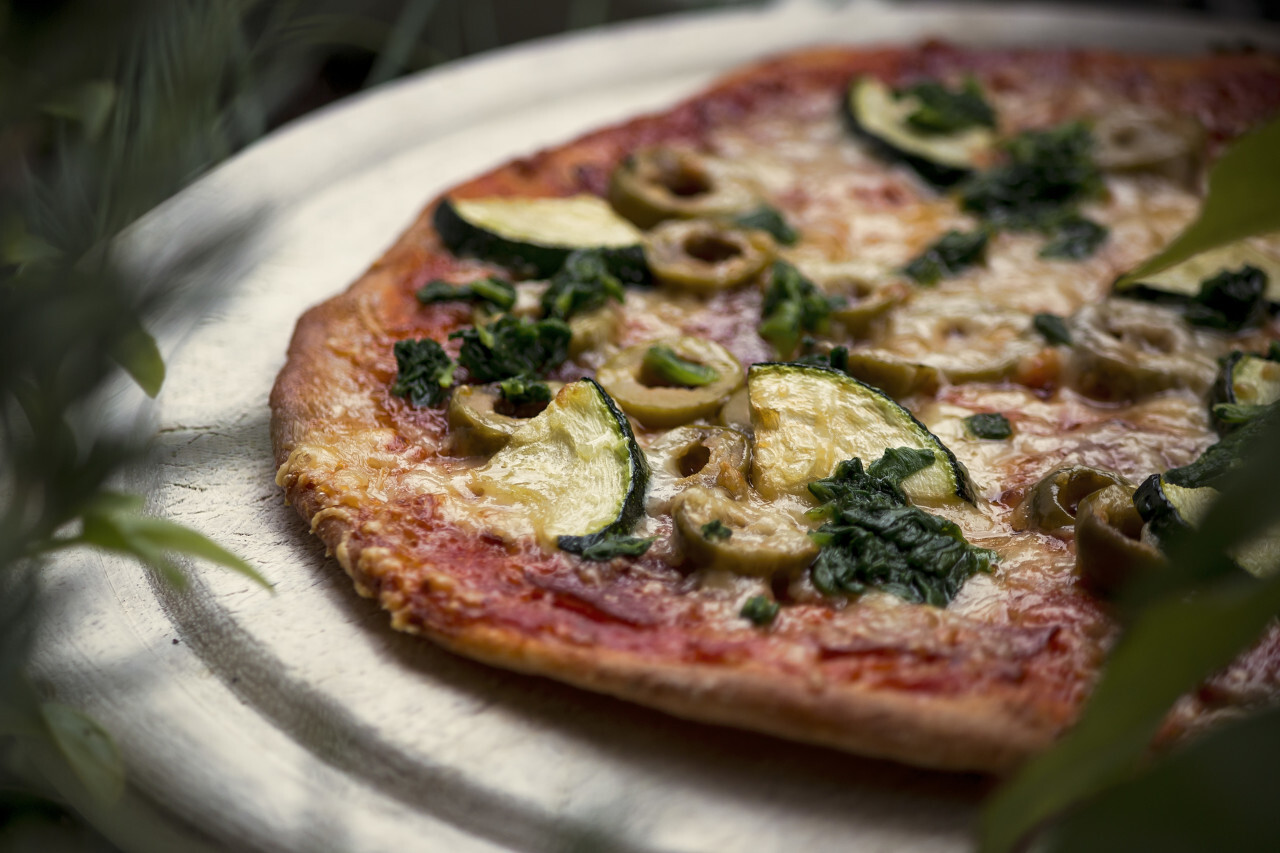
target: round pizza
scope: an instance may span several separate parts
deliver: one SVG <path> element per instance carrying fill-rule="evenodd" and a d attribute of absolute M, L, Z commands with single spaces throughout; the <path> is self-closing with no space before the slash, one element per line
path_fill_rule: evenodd
<path fill-rule="evenodd" d="M 1280 58 L 1255 52 L 1198 58 L 1132 57 L 1092 50 L 969 50 L 933 43 L 913 47 L 809 49 L 738 71 L 689 101 L 506 164 L 443 193 L 355 284 L 302 316 L 270 400 L 279 485 L 365 595 L 378 598 L 395 626 L 490 664 L 551 677 L 680 715 L 925 766 L 1003 772 L 1045 747 L 1073 723 L 1118 632 L 1115 591 L 1166 564 L 1162 544 L 1197 522 L 1280 390 L 1280 234 L 1234 243 L 1131 285 L 1116 280 L 1167 244 L 1198 212 L 1208 167 L 1230 141 L 1280 112 Z M 1280 633 L 1274 632 L 1175 708 L 1164 733 L 1174 737 L 1239 708 L 1274 699 L 1280 686 Z M 1265 573 L 1273 562 L 1265 544 L 1231 555 L 1239 571 Z"/>

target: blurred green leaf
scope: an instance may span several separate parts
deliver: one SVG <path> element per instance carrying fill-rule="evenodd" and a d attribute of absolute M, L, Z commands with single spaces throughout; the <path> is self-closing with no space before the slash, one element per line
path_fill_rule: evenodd
<path fill-rule="evenodd" d="M 81 124 L 88 139 L 95 140 L 99 138 L 106 124 L 116 100 L 116 88 L 113 83 L 107 80 L 91 80 L 79 85 L 44 104 L 43 111 L 54 116 L 75 121 Z"/>
<path fill-rule="evenodd" d="M 1275 814 L 1275 776 L 1280 763 L 1280 708 L 1247 720 L 1232 722 L 1205 734 L 1181 750 L 1155 762 L 1147 773 L 1116 786 L 1069 815 L 1046 836 L 1044 849 L 1058 853 L 1129 853 L 1141 850 L 1158 850 L 1162 853 L 1201 853 L 1205 851 L 1280 851 L 1280 823 Z"/>
<path fill-rule="evenodd" d="M 120 553 L 132 555 L 157 571 L 171 583 L 180 587 L 185 584 L 185 577 L 168 556 L 173 553 L 204 559 L 237 572 L 270 589 L 270 583 L 249 564 L 202 534 L 171 521 L 142 514 L 143 500 L 140 496 L 103 492 L 83 514 L 83 531 L 78 538 L 63 541 L 64 545 L 87 544 Z"/>
<path fill-rule="evenodd" d="M 40 706 L 40 712 L 50 736 L 77 776 L 97 801 L 107 804 L 117 801 L 124 790 L 125 771 L 123 761 L 118 748 L 111 735 L 95 721 L 76 709 L 57 703 L 45 703 Z"/>
<path fill-rule="evenodd" d="M 111 354 L 114 360 L 126 371 L 148 396 L 153 398 L 160 392 L 165 376 L 165 365 L 155 340 L 139 322 L 134 321 L 117 340 Z"/>
<path fill-rule="evenodd" d="M 1275 201 L 1280 195 L 1280 117 L 1236 140 L 1213 165 L 1209 174 L 1207 195 L 1198 217 L 1161 252 L 1121 278 L 1116 286 L 1123 286 L 1160 272 L 1197 254 L 1244 238 L 1280 229 L 1280 205 Z"/>
<path fill-rule="evenodd" d="M 31 265 L 57 260 L 61 256 L 61 252 L 47 241 L 31 233 L 22 219 L 18 217 L 11 217 L 5 221 L 0 233 L 0 263 L 17 267 L 21 270 Z"/>

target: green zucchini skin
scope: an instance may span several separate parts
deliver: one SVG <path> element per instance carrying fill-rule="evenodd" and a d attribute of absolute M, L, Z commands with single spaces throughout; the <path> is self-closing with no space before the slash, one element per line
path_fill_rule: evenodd
<path fill-rule="evenodd" d="M 595 248 L 602 253 L 611 272 L 627 285 L 644 285 L 652 280 L 641 245 L 618 247 L 558 246 L 510 239 L 466 220 L 448 197 L 438 203 L 433 215 L 433 224 L 444 245 L 454 254 L 469 256 L 498 264 L 510 270 L 515 275 L 526 278 L 547 278 L 558 271 L 572 252 L 580 249 Z"/>
<path fill-rule="evenodd" d="M 1280 398 L 1280 379 L 1267 378 L 1263 380 L 1263 387 L 1257 389 L 1263 396 L 1250 399 L 1243 398 L 1236 392 L 1235 385 L 1238 372 L 1247 370 L 1251 364 L 1274 364 L 1276 360 L 1272 355 L 1260 355 L 1236 350 L 1222 360 L 1221 368 L 1210 395 L 1210 409 L 1220 404 L 1249 406 L 1266 405 Z M 1230 425 L 1218 424 L 1219 432 L 1225 431 Z"/>
<path fill-rule="evenodd" d="M 973 174 L 974 169 L 954 166 L 937 162 L 926 157 L 900 148 L 868 129 L 856 113 L 853 105 L 856 88 L 863 79 L 856 76 L 848 85 L 840 102 L 840 115 L 847 129 L 854 135 L 868 144 L 876 156 L 889 162 L 901 162 L 913 169 L 923 180 L 938 188 L 949 188 L 958 184 Z"/>
<path fill-rule="evenodd" d="M 628 461 L 631 477 L 631 484 L 615 520 L 601 529 L 592 533 L 578 536 L 563 535 L 558 538 L 557 543 L 561 550 L 578 553 L 612 536 L 627 535 L 644 513 L 646 495 L 650 476 L 650 472 L 645 455 L 639 446 L 627 417 L 603 388 L 594 379 L 585 378 L 579 381 L 588 382 L 595 390 L 616 427 L 623 437 L 628 451 Z"/>

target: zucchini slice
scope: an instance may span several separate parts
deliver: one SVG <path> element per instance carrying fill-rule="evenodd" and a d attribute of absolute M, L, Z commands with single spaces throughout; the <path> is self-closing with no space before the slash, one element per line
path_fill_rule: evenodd
<path fill-rule="evenodd" d="M 642 513 L 649 474 L 643 451 L 638 447 L 627 419 L 595 380 L 585 379 L 565 385 L 545 409 L 512 434 L 505 445 L 484 465 L 471 473 L 470 488 L 475 493 L 510 506 L 524 507 L 542 544 L 578 551 L 610 536 L 627 533 Z"/>
<path fill-rule="evenodd" d="M 1259 355 L 1235 351 L 1223 360 L 1222 368 L 1214 388 L 1212 403 L 1223 404 L 1250 406 L 1266 406 L 1280 400 L 1280 361 Z"/>
<path fill-rule="evenodd" d="M 927 133 L 912 127 L 908 119 L 922 106 L 917 98 L 910 95 L 898 96 L 886 85 L 875 77 L 861 76 L 851 81 L 842 104 L 842 114 L 847 125 L 854 134 L 867 140 L 875 152 L 886 159 L 906 163 L 927 181 L 937 186 L 952 186 L 989 161 L 996 143 L 996 135 L 989 127 L 977 126 L 949 133 Z"/>
<path fill-rule="evenodd" d="M 1175 531 L 1197 528 L 1220 493 L 1213 487 L 1186 488 L 1173 484 L 1161 475 L 1152 475 L 1139 486 L 1133 497 L 1134 504 L 1151 532 L 1164 548 L 1163 539 Z M 1256 577 L 1263 578 L 1273 574 L 1280 568 L 1280 530 L 1273 526 L 1258 537 L 1230 551 L 1230 555 L 1243 570 Z"/>
<path fill-rule="evenodd" d="M 505 266 L 518 274 L 533 277 L 547 277 L 558 271 L 570 253 L 576 250 L 596 249 L 604 252 L 612 272 L 628 284 L 644 282 L 648 277 L 641 245 L 642 233 L 614 212 L 606 201 L 590 194 L 562 198 L 512 198 L 442 199 L 434 214 L 434 225 L 444 244 L 453 252 L 473 256 Z"/>
<path fill-rule="evenodd" d="M 1273 308 L 1280 307 L 1280 258 L 1261 251 L 1250 241 L 1239 241 L 1204 252 L 1145 279 L 1113 288 L 1114 294 L 1149 301 L 1179 304 L 1198 295 L 1202 282 L 1226 270 L 1237 270 L 1249 265 L 1266 273 L 1267 281 L 1264 297 Z M 1266 237 L 1280 239 L 1280 232 L 1273 232 Z"/>
<path fill-rule="evenodd" d="M 753 482 L 764 497 L 771 500 L 785 494 L 809 499 L 808 483 L 831 476 L 840 462 L 857 457 L 867 465 L 879 459 L 887 448 L 902 447 L 933 450 L 936 462 L 902 480 L 902 490 L 913 503 L 934 506 L 972 500 L 974 492 L 966 470 L 953 454 L 912 414 L 881 391 L 837 371 L 817 366 L 760 362 L 749 369 L 747 382 L 754 438 L 752 468 Z"/>

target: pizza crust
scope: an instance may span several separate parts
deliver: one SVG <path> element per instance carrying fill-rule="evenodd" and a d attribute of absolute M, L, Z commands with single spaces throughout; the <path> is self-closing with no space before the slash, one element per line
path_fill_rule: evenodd
<path fill-rule="evenodd" d="M 271 397 L 271 428 L 281 488 L 366 597 L 377 597 L 398 629 L 420 634 L 460 654 L 502 667 L 550 677 L 686 717 L 933 768 L 1005 772 L 1050 744 L 1075 718 L 1117 628 L 1112 618 L 1072 578 L 1070 548 L 1046 535 L 1006 559 L 990 595 L 976 592 L 946 612 L 868 597 L 841 610 L 822 602 L 789 606 L 769 632 L 738 619 L 732 598 L 691 595 L 688 580 L 653 555 L 626 565 L 593 565 L 470 529 L 449 512 L 448 483 L 458 464 L 445 455 L 447 429 L 442 411 L 413 408 L 387 391 L 396 371 L 390 345 L 405 336 L 438 338 L 469 322 L 469 308 L 445 304 L 422 309 L 412 294 L 435 277 L 489 274 L 497 268 L 445 252 L 430 225 L 433 204 L 352 288 L 302 315 Z M 453 196 L 602 194 L 613 166 L 634 147 L 659 141 L 705 144 L 712 134 L 809 98 L 826 101 L 856 71 L 894 78 L 968 70 L 981 74 L 998 99 L 1015 100 L 1027 75 L 1067 93 L 1052 103 L 1012 114 L 1029 124 L 1058 121 L 1081 100 L 1114 98 L 1115 92 L 1196 112 L 1216 141 L 1228 139 L 1280 105 L 1280 63 L 1267 57 L 1160 60 L 1091 52 L 969 52 L 929 44 L 915 49 L 820 49 L 782 57 L 733 74 L 704 94 L 660 115 L 644 117 L 501 167 L 451 191 Z M 1023 459 L 987 490 L 1007 505 L 1041 472 Z M 1202 424 L 1195 433 L 1162 441 L 1168 455 L 1194 455 L 1206 443 Z M 713 303 L 714 311 L 759 315 L 752 294 L 738 294 Z M 1030 442 L 1041 426 L 1035 402 L 1022 404 Z M 1052 444 L 1053 413 L 1043 413 L 1044 441 Z M 1106 417 L 1083 424 L 1106 440 Z M 965 406 L 965 386 L 954 387 L 950 403 Z M 1280 642 L 1271 637 L 1268 661 L 1280 659 Z"/>

